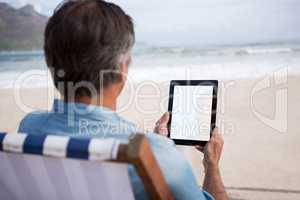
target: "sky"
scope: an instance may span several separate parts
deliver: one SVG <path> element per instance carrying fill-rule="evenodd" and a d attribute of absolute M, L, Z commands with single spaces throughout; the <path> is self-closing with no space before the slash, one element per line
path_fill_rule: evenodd
<path fill-rule="evenodd" d="M 137 41 L 147 43 L 148 45 L 171 46 L 193 46 L 247 44 L 251 43 L 293 41 L 300 41 L 300 0 L 110 0 L 118 4 L 134 19 L 137 37 Z M 40 12 L 46 15 L 50 16 L 55 8 L 61 1 L 57 0 L 0 0 L 0 1 L 9 3 L 15 7 L 20 7 L 26 4 L 31 4 Z"/>

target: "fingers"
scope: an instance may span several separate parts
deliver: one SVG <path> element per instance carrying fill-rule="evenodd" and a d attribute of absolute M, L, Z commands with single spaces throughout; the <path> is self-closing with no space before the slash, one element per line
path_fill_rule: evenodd
<path fill-rule="evenodd" d="M 167 112 L 160 118 L 161 119 L 157 121 L 156 124 L 154 131 L 159 134 L 164 136 L 168 136 L 168 124 L 170 116 L 170 114 L 171 113 Z"/>
<path fill-rule="evenodd" d="M 204 146 L 196 145 L 195 148 L 201 152 L 204 153 L 205 147 Z"/>
<path fill-rule="evenodd" d="M 169 121 L 170 115 L 170 114 L 171 113 L 168 112 L 164 113 L 164 114 L 156 123 L 157 126 L 162 125 L 167 125 Z"/>
<path fill-rule="evenodd" d="M 154 131 L 160 135 L 165 136 L 167 137 L 169 132 L 168 131 L 168 127 L 167 126 L 159 125 L 161 126 L 157 126 L 155 130 L 157 131 Z"/>
<path fill-rule="evenodd" d="M 213 130 L 211 139 L 222 139 L 223 140 L 222 134 L 220 132 L 218 127 L 217 127 Z"/>
<path fill-rule="evenodd" d="M 209 142 L 209 143 L 214 145 L 223 146 L 224 142 L 222 135 L 219 131 L 219 128 L 216 127 L 213 131 L 212 136 Z"/>
<path fill-rule="evenodd" d="M 215 127 L 212 133 L 212 136 L 219 134 L 220 134 L 219 129 L 218 127 Z"/>

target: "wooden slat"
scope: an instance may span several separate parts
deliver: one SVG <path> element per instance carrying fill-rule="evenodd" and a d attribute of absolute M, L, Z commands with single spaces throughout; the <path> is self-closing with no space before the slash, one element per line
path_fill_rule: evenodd
<path fill-rule="evenodd" d="M 123 144 L 119 146 L 118 161 L 121 162 L 126 162 L 130 163 L 134 165 L 138 173 L 144 184 L 146 190 L 152 199 L 159 200 L 172 200 L 173 198 L 172 194 L 170 191 L 152 151 L 151 146 L 144 134 L 138 134 L 132 139 L 131 139 L 128 145 Z"/>

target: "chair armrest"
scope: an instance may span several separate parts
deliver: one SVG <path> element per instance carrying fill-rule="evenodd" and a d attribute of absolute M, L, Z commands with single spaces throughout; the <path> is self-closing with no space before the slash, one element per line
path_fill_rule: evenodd
<path fill-rule="evenodd" d="M 120 144 L 119 148 L 117 160 L 123 162 L 127 162 L 134 165 L 136 169 L 144 184 L 146 190 L 150 195 L 151 199 L 166 200 L 174 200 L 173 196 L 165 180 L 157 162 L 153 154 L 150 143 L 144 134 L 137 134 L 134 138 L 130 140 L 129 144 Z"/>

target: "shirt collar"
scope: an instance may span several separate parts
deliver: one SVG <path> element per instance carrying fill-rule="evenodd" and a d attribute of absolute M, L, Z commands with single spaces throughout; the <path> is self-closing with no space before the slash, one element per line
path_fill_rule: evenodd
<path fill-rule="evenodd" d="M 120 120 L 120 118 L 118 114 L 114 111 L 108 108 L 99 106 L 85 104 L 81 103 L 69 102 L 62 101 L 64 100 L 55 99 L 53 105 L 53 109 L 51 110 L 55 113 L 66 114 L 72 114 L 76 116 L 80 116 L 84 117 L 91 118 L 98 120 L 104 118 L 110 120 Z"/>

